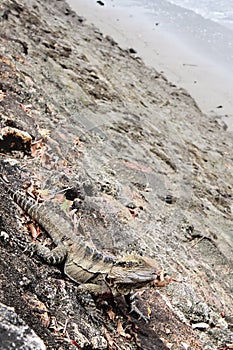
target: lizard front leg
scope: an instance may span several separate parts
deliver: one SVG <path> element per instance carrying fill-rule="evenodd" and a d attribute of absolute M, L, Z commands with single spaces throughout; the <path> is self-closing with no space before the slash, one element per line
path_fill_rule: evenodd
<path fill-rule="evenodd" d="M 139 310 L 139 309 L 136 304 L 137 299 L 138 299 L 135 292 L 131 292 L 125 296 L 125 299 L 127 303 L 129 306 L 129 312 L 137 315 L 139 320 L 141 319 L 145 321 L 144 322 L 148 323 L 150 321 L 150 317 L 143 314 L 143 312 Z"/>
<path fill-rule="evenodd" d="M 49 264 L 54 265 L 62 263 L 65 259 L 67 254 L 67 247 L 63 245 L 60 245 L 55 248 L 51 250 L 48 248 L 40 244 L 32 243 L 31 243 L 28 250 L 34 252 L 46 262 Z"/>

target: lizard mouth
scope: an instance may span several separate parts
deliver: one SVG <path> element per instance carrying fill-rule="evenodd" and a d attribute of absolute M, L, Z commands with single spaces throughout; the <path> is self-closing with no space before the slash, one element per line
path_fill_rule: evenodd
<path fill-rule="evenodd" d="M 157 274 L 157 278 L 154 281 L 154 286 L 157 287 L 163 287 L 170 283 L 172 281 L 172 277 L 170 276 L 162 270 L 163 271 L 161 271 Z"/>

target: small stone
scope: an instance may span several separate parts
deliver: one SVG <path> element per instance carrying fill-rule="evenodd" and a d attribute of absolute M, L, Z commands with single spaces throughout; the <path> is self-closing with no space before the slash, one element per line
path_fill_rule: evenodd
<path fill-rule="evenodd" d="M 20 282 L 19 283 L 20 286 L 27 286 L 31 284 L 31 280 L 25 276 L 24 276 Z"/>
<path fill-rule="evenodd" d="M 185 350 L 191 349 L 190 348 L 189 344 L 185 343 L 186 342 L 181 342 L 181 344 Z"/>
<path fill-rule="evenodd" d="M 176 201 L 175 197 L 171 195 L 167 195 L 165 198 L 165 202 L 169 204 L 173 204 L 175 201 L 176 203 Z"/>
<path fill-rule="evenodd" d="M 0 232 L 0 237 L 5 241 L 9 239 L 9 234 L 7 232 L 3 231 Z"/>
<path fill-rule="evenodd" d="M 134 54 L 138 53 L 137 52 L 134 48 L 130 48 L 129 51 L 129 53 Z"/>
<path fill-rule="evenodd" d="M 168 328 L 166 328 L 165 331 L 166 334 L 170 334 L 171 332 L 172 331 Z"/>
<path fill-rule="evenodd" d="M 223 329 L 223 330 L 228 328 L 228 324 L 224 318 L 219 318 L 217 323 L 216 326 L 218 328 Z"/>
<path fill-rule="evenodd" d="M 126 204 L 126 207 L 132 209 L 136 209 L 137 207 L 135 203 L 134 202 L 130 202 Z"/>
<path fill-rule="evenodd" d="M 201 323 L 192 324 L 192 328 L 195 329 L 205 330 L 209 328 L 210 327 L 209 324 L 208 324 L 204 322 L 199 322 Z"/>
<path fill-rule="evenodd" d="M 108 348 L 108 346 L 107 342 L 105 338 L 99 335 L 100 336 L 96 336 L 92 338 L 92 343 L 93 349 L 103 349 L 103 350 Z"/>

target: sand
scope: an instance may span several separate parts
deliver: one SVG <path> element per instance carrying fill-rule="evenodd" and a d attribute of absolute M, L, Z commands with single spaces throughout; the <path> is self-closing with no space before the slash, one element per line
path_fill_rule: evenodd
<path fill-rule="evenodd" d="M 159 24 L 156 26 L 142 13 L 142 9 L 131 7 L 127 10 L 112 2 L 112 6 L 109 2 L 102 7 L 94 1 L 76 0 L 67 0 L 71 7 L 80 15 L 85 17 L 89 23 L 93 23 L 106 35 L 110 35 L 124 48 L 133 47 L 146 64 L 153 67 L 160 72 L 163 72 L 169 81 L 180 87 L 184 88 L 192 95 L 203 112 L 214 116 L 219 115 L 223 121 L 227 124 L 229 131 L 233 132 L 233 107 L 232 102 L 233 80 L 233 74 L 229 70 L 224 61 L 219 60 L 209 57 L 203 48 L 203 43 L 198 46 L 193 46 L 187 45 L 187 37 L 186 42 L 176 34 L 169 31 Z M 214 56 L 214 49 L 211 55 Z"/>

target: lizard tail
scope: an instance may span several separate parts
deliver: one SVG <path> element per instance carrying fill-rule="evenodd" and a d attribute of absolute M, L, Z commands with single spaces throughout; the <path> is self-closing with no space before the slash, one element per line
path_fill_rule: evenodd
<path fill-rule="evenodd" d="M 26 197 L 19 191 L 12 188 L 11 184 L 7 182 L 7 180 L 3 178 L 2 173 L 0 177 L 2 187 L 6 193 L 8 193 L 13 200 L 26 212 L 31 216 L 32 212 L 34 207 L 38 205 L 36 201 L 30 198 Z"/>

